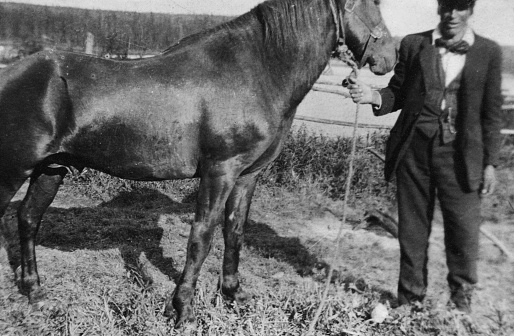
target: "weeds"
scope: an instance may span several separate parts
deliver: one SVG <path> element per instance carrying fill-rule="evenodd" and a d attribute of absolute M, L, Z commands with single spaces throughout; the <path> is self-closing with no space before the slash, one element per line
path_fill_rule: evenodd
<path fill-rule="evenodd" d="M 173 322 L 164 317 L 165 299 L 171 289 L 169 285 L 185 262 L 184 249 L 194 209 L 194 202 L 198 181 L 140 182 L 122 180 L 91 170 L 86 170 L 81 174 L 68 178 L 69 195 L 79 192 L 104 203 L 95 208 L 51 209 L 45 216 L 41 242 L 43 270 L 47 270 L 44 287 L 53 290 L 47 303 L 41 308 L 29 307 L 25 298 L 17 293 L 11 272 L 0 268 L 0 292 L 11 294 L 0 296 L 0 335 L 181 335 L 173 327 Z M 221 234 L 217 235 L 199 280 L 195 300 L 197 323 L 196 335 L 242 335 L 246 336 L 301 335 L 307 330 L 321 299 L 325 275 L 323 257 L 329 249 L 330 241 L 313 236 L 301 241 L 296 235 L 286 236 L 273 230 L 279 230 L 254 219 L 248 223 L 246 246 L 243 250 L 242 283 L 253 297 L 248 303 L 242 306 L 223 301 L 216 288 L 223 248 Z M 388 304 L 392 300 L 384 291 L 368 284 L 358 273 L 363 266 L 384 272 L 379 263 L 392 263 L 389 255 L 378 247 L 365 251 L 355 242 L 349 241 L 345 253 L 346 262 L 330 286 L 330 299 L 317 325 L 317 335 L 347 336 L 352 335 L 459 335 L 464 330 L 473 335 L 512 335 L 514 328 L 510 307 L 492 307 L 488 316 L 491 325 L 482 330 L 460 325 L 456 317 L 438 302 L 428 302 L 424 305 L 405 309 L 393 309 Z M 321 204 L 336 204 L 342 198 L 351 140 L 343 138 L 329 138 L 300 129 L 292 132 L 281 155 L 262 175 L 255 202 L 259 216 L 277 216 L 276 222 L 298 222 L 317 215 Z M 354 203 L 383 204 L 394 197 L 394 185 L 385 184 L 382 177 L 383 163 L 367 152 L 367 146 L 382 151 L 386 136 L 374 134 L 359 140 L 356 174 L 353 182 Z M 379 302 L 388 306 L 389 317 L 381 324 L 371 321 L 371 313 Z M 506 144 L 502 156 L 502 167 L 514 167 L 511 144 Z M 160 278 L 154 283 L 146 261 L 155 267 Z M 498 198 L 499 203 L 509 190 L 505 189 Z M 7 257 L 0 254 L 3 264 L 8 264 Z M 146 254 L 147 261 L 141 259 L 141 254 Z"/>
<path fill-rule="evenodd" d="M 279 157 L 266 169 L 261 178 L 261 183 L 266 185 L 284 187 L 294 190 L 300 181 L 310 181 L 317 184 L 331 197 L 335 199 L 343 199 L 351 149 L 351 139 L 343 137 L 335 138 L 309 132 L 304 126 L 291 132 Z M 359 137 L 357 144 L 357 149 L 352 187 L 352 192 L 357 199 L 362 198 L 381 196 L 387 198 L 393 197 L 395 189 L 389 188 L 383 177 L 383 163 L 365 149 L 371 147 L 383 152 L 386 135 L 382 133 L 373 133 L 366 137 Z"/>
<path fill-rule="evenodd" d="M 323 193 L 334 199 L 343 199 L 351 149 L 351 139 L 342 137 L 335 138 L 309 132 L 305 127 L 291 131 L 281 153 L 276 160 L 265 169 L 259 180 L 260 185 L 269 188 L 285 188 L 289 190 L 298 190 L 300 186 L 315 186 Z M 149 188 L 163 192 L 178 195 L 182 201 L 190 201 L 194 199 L 198 185 L 198 180 L 186 180 L 155 182 L 145 182 L 125 180 L 114 177 L 86 168 L 83 172 L 68 178 L 77 190 L 90 197 L 106 201 L 121 192 Z M 380 152 L 384 150 L 386 135 L 382 133 L 373 133 L 366 137 L 359 137 L 352 186 L 353 201 L 372 198 L 389 199 L 394 198 L 395 188 L 383 180 L 383 163 L 365 149 L 369 147 L 375 148 Z"/>

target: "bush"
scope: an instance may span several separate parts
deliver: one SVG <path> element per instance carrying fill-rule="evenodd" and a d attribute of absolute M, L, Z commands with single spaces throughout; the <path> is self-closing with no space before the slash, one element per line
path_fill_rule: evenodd
<path fill-rule="evenodd" d="M 313 133 L 303 127 L 290 132 L 283 149 L 278 158 L 263 171 L 259 183 L 263 187 L 284 188 L 295 191 L 300 185 L 312 183 L 321 186 L 322 190 L 335 200 L 344 198 L 345 186 L 349 167 L 352 142 L 351 138 L 339 137 L 335 138 Z M 173 193 L 183 199 L 192 199 L 198 186 L 198 181 L 194 180 L 154 182 L 142 182 L 125 180 L 110 176 L 91 169 L 86 169 L 81 174 L 70 178 L 79 190 L 87 195 L 102 199 L 113 197 L 116 193 L 144 188 L 150 188 Z M 379 152 L 383 151 L 386 135 L 379 133 L 374 133 L 366 137 L 358 138 L 357 148 L 351 190 L 356 199 L 363 199 L 373 197 L 392 199 L 395 191 L 383 179 L 383 162 L 370 153 L 366 148 L 371 147 Z"/>
<path fill-rule="evenodd" d="M 350 162 L 352 143 L 352 138 L 338 137 L 336 138 L 310 132 L 304 127 L 291 131 L 280 155 L 264 172 L 261 179 L 261 183 L 269 185 L 291 188 L 295 188 L 300 181 L 310 181 L 319 184 L 333 198 L 339 199 L 344 197 L 346 181 Z M 365 137 L 357 138 L 356 154 L 354 164 L 354 172 L 351 189 L 356 198 L 363 198 L 371 196 L 379 196 L 394 197 L 394 191 L 385 181 L 383 175 L 383 162 L 366 149 L 370 147 L 379 152 L 383 151 L 387 135 L 383 133 L 373 133 Z"/>

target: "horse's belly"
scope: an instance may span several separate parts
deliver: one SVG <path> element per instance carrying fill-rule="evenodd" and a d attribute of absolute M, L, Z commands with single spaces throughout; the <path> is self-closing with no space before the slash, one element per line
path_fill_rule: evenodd
<path fill-rule="evenodd" d="M 140 180 L 152 180 L 175 179 L 192 177 L 196 172 L 198 163 L 197 154 L 197 143 L 193 126 L 181 125 L 177 123 L 169 125 L 160 125 L 146 123 L 142 120 L 138 123 L 116 120 L 111 120 L 100 123 L 95 123 L 79 128 L 77 133 L 64 144 L 65 151 L 71 153 L 80 158 L 82 164 L 89 167 L 100 170 L 119 177 Z"/>

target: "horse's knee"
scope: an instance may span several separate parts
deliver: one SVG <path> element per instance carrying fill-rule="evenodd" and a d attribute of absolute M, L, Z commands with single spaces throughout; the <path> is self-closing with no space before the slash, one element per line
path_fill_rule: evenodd
<path fill-rule="evenodd" d="M 18 214 L 18 229 L 21 241 L 25 241 L 28 239 L 33 239 L 37 232 L 39 221 L 36 217 L 31 215 L 28 211 L 21 209 Z"/>

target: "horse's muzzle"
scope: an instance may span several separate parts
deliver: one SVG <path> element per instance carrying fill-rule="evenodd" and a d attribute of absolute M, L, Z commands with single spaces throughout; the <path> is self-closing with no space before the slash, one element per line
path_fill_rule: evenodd
<path fill-rule="evenodd" d="M 371 71 L 376 75 L 383 75 L 389 72 L 393 69 L 394 65 L 394 62 L 390 62 L 388 58 L 382 56 L 372 55 L 368 58 L 367 63 L 368 63 Z"/>

